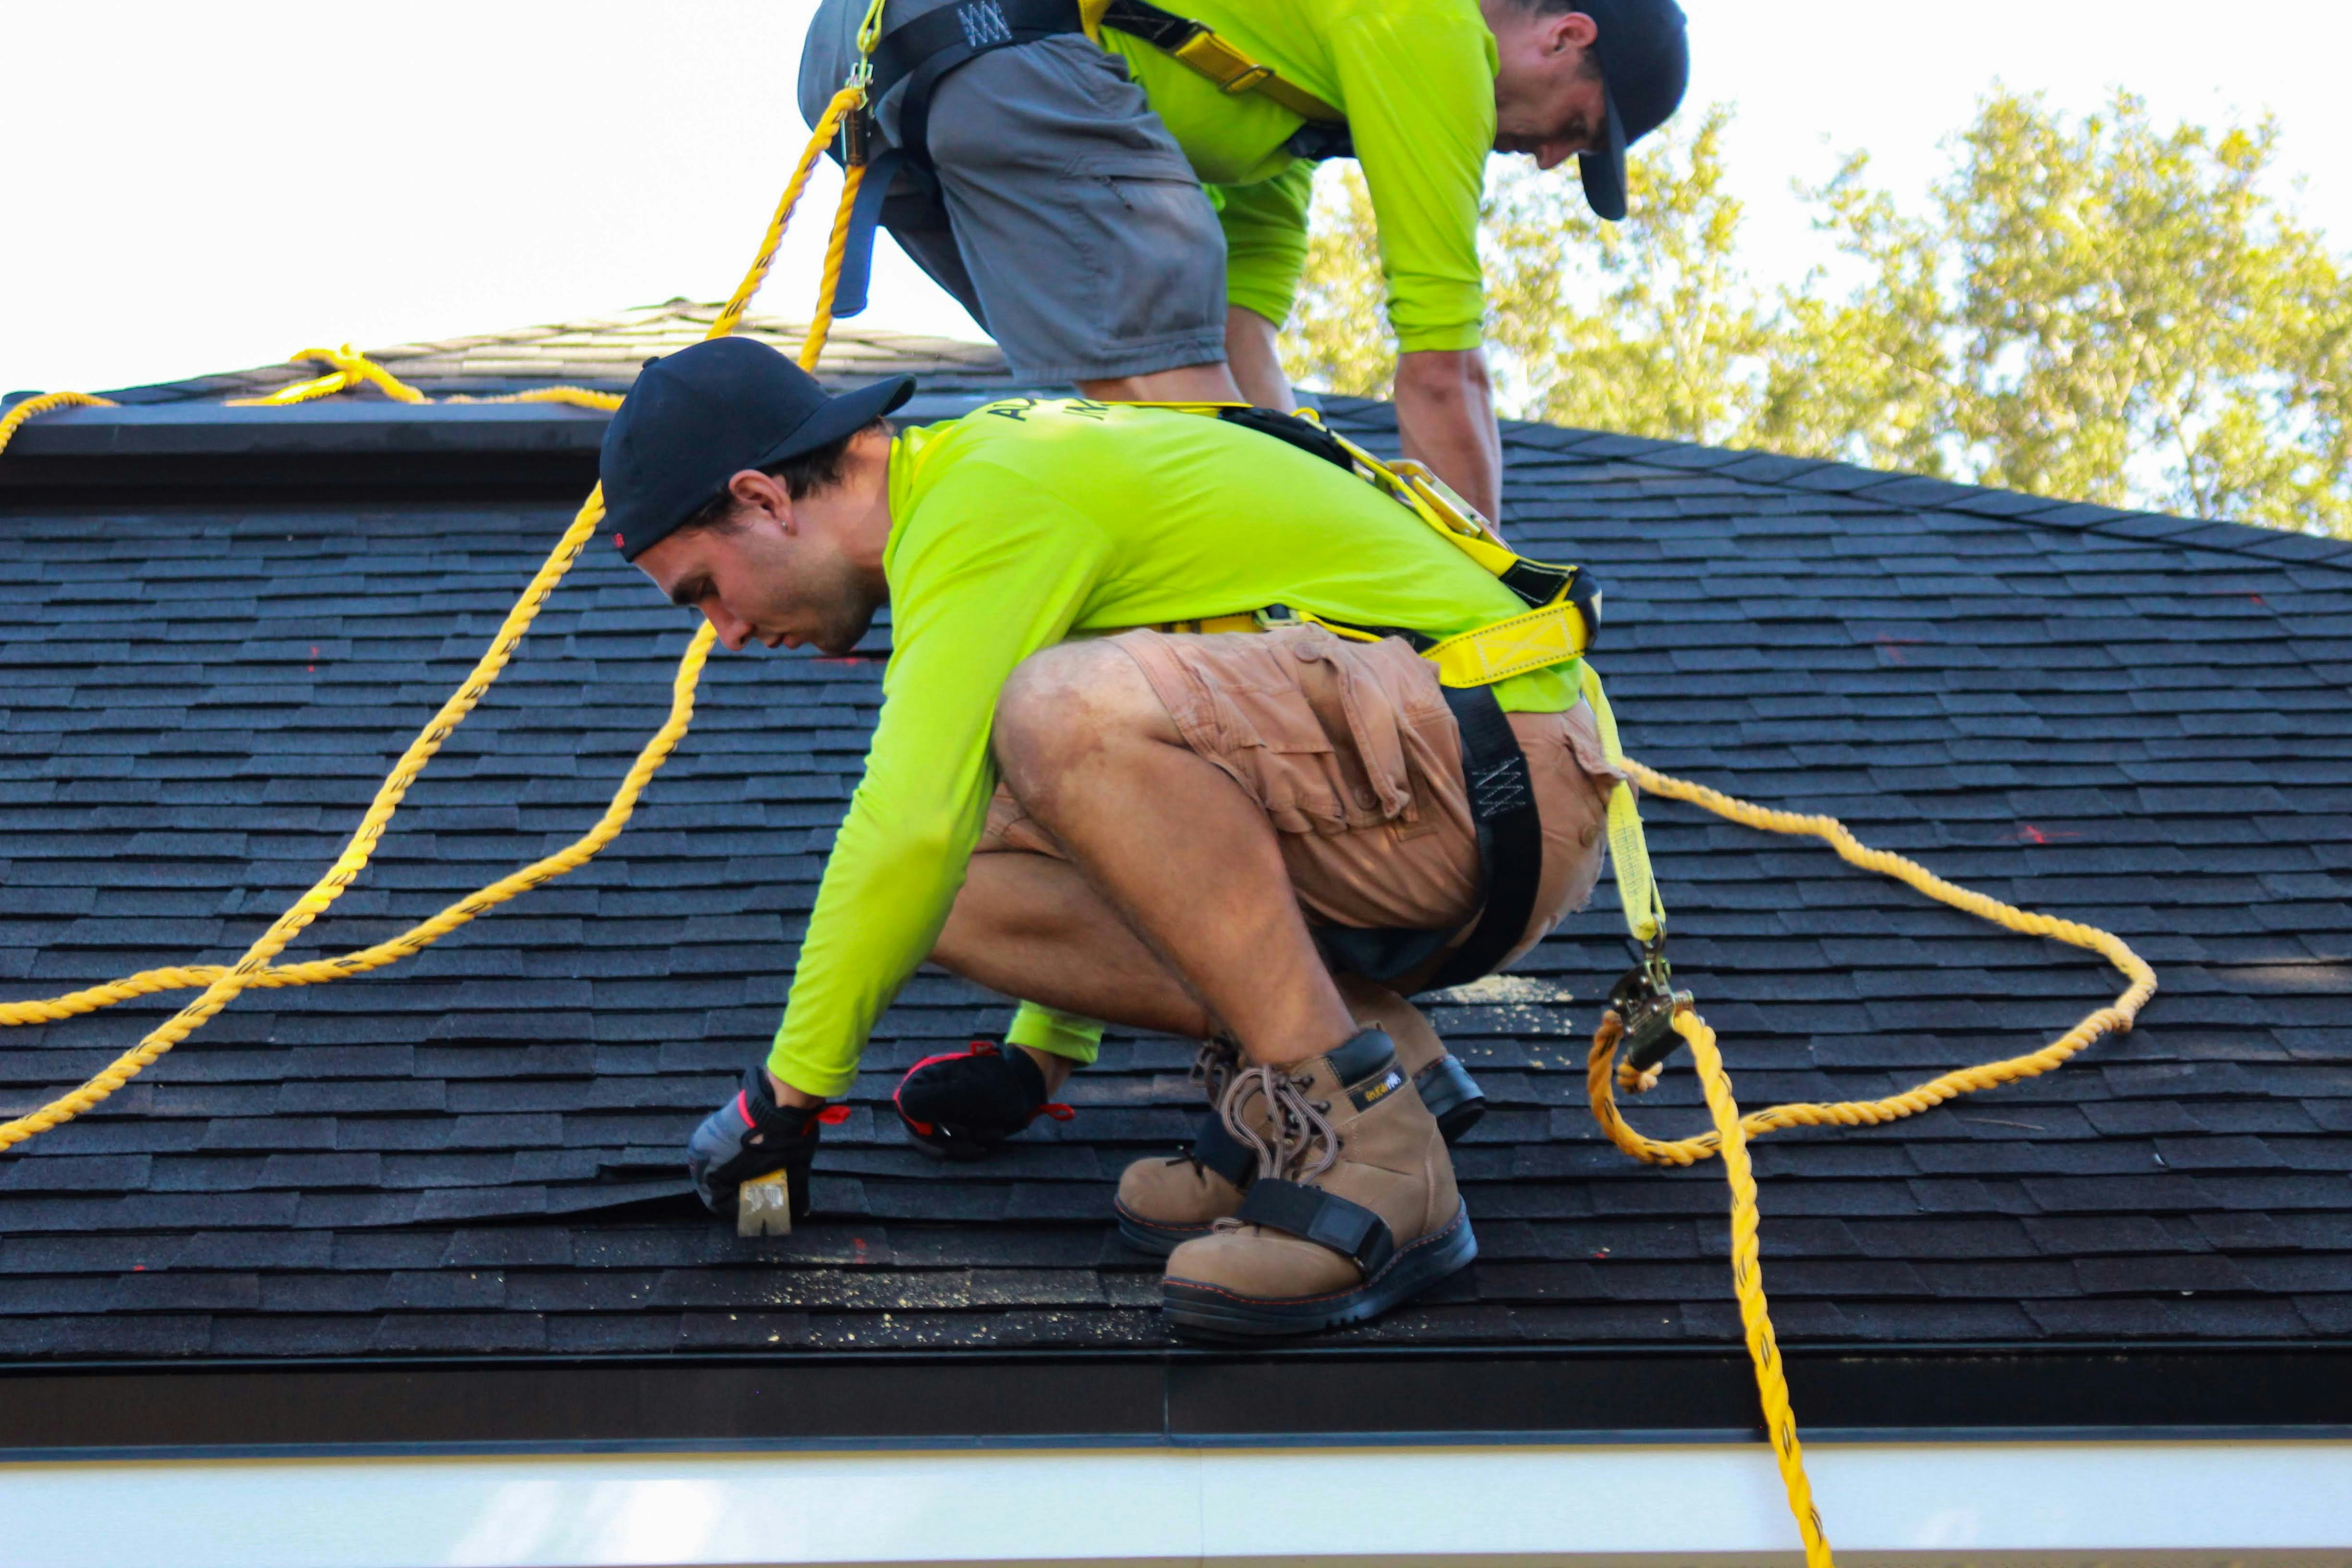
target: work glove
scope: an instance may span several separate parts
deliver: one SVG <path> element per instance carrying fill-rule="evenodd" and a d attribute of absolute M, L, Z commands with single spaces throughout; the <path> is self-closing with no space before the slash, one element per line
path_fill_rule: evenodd
<path fill-rule="evenodd" d="M 1025 1051 L 976 1040 L 962 1050 L 927 1057 L 909 1069 L 894 1092 L 893 1104 L 918 1146 L 925 1152 L 949 1159 L 971 1160 L 985 1157 L 1042 1114 L 1065 1121 L 1076 1114 L 1069 1106 L 1047 1100 L 1043 1073 Z"/>
<path fill-rule="evenodd" d="M 809 1173 L 824 1124 L 845 1119 L 847 1107 L 798 1108 L 777 1105 L 760 1066 L 748 1068 L 740 1089 L 696 1129 L 688 1144 L 688 1165 L 698 1196 L 715 1215 L 732 1218 L 737 1209 L 738 1188 L 743 1182 L 782 1169 L 788 1173 L 790 1216 L 797 1222 L 809 1213 Z"/>

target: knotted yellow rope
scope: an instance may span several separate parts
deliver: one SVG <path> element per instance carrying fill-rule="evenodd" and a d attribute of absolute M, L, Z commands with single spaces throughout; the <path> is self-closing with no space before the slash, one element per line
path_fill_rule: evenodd
<path fill-rule="evenodd" d="M 422 405 L 430 399 L 345 343 L 341 349 L 306 348 L 289 356 L 289 362 L 318 361 L 331 365 L 330 373 L 311 380 L 294 384 L 263 396 L 226 400 L 228 406 L 286 406 L 371 384 L 395 401 Z"/>
<path fill-rule="evenodd" d="M 707 623 L 695 633 L 677 668 L 669 715 L 636 759 L 594 828 L 570 846 L 478 890 L 391 941 L 332 959 L 276 968 L 270 962 L 358 878 L 414 780 L 495 682 L 547 599 L 593 536 L 604 516 L 600 485 L 582 506 L 468 676 L 403 752 L 331 868 L 252 943 L 236 963 L 158 969 L 51 999 L 0 1005 L 0 1026 L 51 1021 L 162 991 L 202 985 L 201 994 L 79 1088 L 0 1126 L 0 1151 L 12 1147 L 97 1105 L 220 1012 L 245 989 L 327 982 L 366 972 L 415 952 L 493 907 L 584 864 L 622 831 L 651 776 L 667 761 L 691 721 L 694 688 L 716 635 Z M 862 102 L 862 86 L 837 93 L 811 136 L 750 270 L 706 338 L 731 332 L 767 273 L 803 189 L 845 115 Z M 307 350 L 293 357 L 324 360 L 331 373 L 246 403 L 286 406 L 367 384 L 403 402 L 425 403 L 424 395 L 348 346 L 341 350 Z M 815 321 L 799 356 L 803 368 L 812 370 L 823 347 L 843 255 L 842 230 L 858 185 L 854 170 L 845 188 L 820 288 Z M 0 450 L 27 419 L 57 406 L 107 404 L 89 395 L 58 392 L 25 401 L 0 416 Z M 611 409 L 620 397 L 567 386 L 473 402 L 561 401 Z"/>

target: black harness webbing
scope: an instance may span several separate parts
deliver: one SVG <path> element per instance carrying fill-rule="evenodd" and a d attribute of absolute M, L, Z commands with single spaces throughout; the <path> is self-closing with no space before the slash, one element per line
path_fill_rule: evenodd
<path fill-rule="evenodd" d="M 1482 912 L 1470 936 L 1423 988 L 1431 991 L 1465 984 L 1493 973 L 1523 936 L 1534 909 L 1542 868 L 1544 843 L 1527 758 L 1490 688 L 1442 688 L 1460 730 L 1465 780 L 1486 884 Z"/>
<path fill-rule="evenodd" d="M 961 0 L 896 26 L 878 41 L 873 56 L 869 99 L 877 101 L 903 81 L 906 93 L 900 103 L 898 147 L 928 167 L 928 125 L 931 98 L 941 78 L 982 54 L 1063 34 L 1083 33 L 1077 0 Z"/>

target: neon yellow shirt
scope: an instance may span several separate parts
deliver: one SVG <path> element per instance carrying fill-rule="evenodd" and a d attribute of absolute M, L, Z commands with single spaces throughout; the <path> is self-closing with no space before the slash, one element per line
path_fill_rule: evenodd
<path fill-rule="evenodd" d="M 887 471 L 891 529 L 883 561 L 891 602 L 894 645 L 866 769 L 826 864 L 769 1068 L 803 1092 L 831 1097 L 848 1089 L 872 1026 L 936 942 L 981 832 L 997 773 L 988 748 L 995 702 L 1009 675 L 1030 654 L 1075 636 L 1289 605 L 1342 622 L 1448 636 L 1521 612 L 1521 601 L 1407 510 L 1341 469 L 1264 435 L 1194 414 L 1083 402 L 1013 399 L 897 438 Z M 1519 676 L 1493 688 L 1506 710 L 1559 711 L 1579 700 L 1574 664 Z"/>
<path fill-rule="evenodd" d="M 1166 8 L 1207 25 L 1251 58 L 1344 112 L 1375 212 L 1391 325 L 1404 351 L 1475 348 L 1481 337 L 1483 295 L 1476 229 L 1486 161 L 1495 142 L 1496 45 L 1474 0 L 1169 0 Z M 1216 194 L 1228 247 L 1228 299 L 1279 324 L 1286 318 L 1306 263 L 1307 191 L 1313 169 L 1283 149 L 1301 121 L 1259 93 L 1226 94 L 1195 71 L 1140 39 L 1106 27 L 1102 43 L 1119 54 L 1199 175 Z"/>

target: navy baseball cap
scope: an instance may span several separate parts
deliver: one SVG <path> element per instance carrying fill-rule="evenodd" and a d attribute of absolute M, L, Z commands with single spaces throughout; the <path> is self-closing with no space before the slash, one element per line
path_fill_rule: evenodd
<path fill-rule="evenodd" d="M 783 462 L 844 438 L 905 403 L 915 388 L 914 377 L 899 375 L 833 398 L 788 356 L 751 338 L 729 337 L 699 342 L 676 353 L 649 360 L 604 432 L 600 457 L 600 477 L 613 542 L 630 562 L 719 496 L 736 472 Z"/>
<path fill-rule="evenodd" d="M 1592 17 L 1598 29 L 1594 47 L 1605 87 L 1606 120 L 1603 145 L 1580 155 L 1580 170 L 1588 202 L 1596 215 L 1613 223 L 1626 216 L 1624 159 L 1626 148 L 1668 119 L 1679 106 L 1688 84 L 1688 57 L 1685 16 L 1675 0 L 1576 0 L 1577 7 Z"/>

